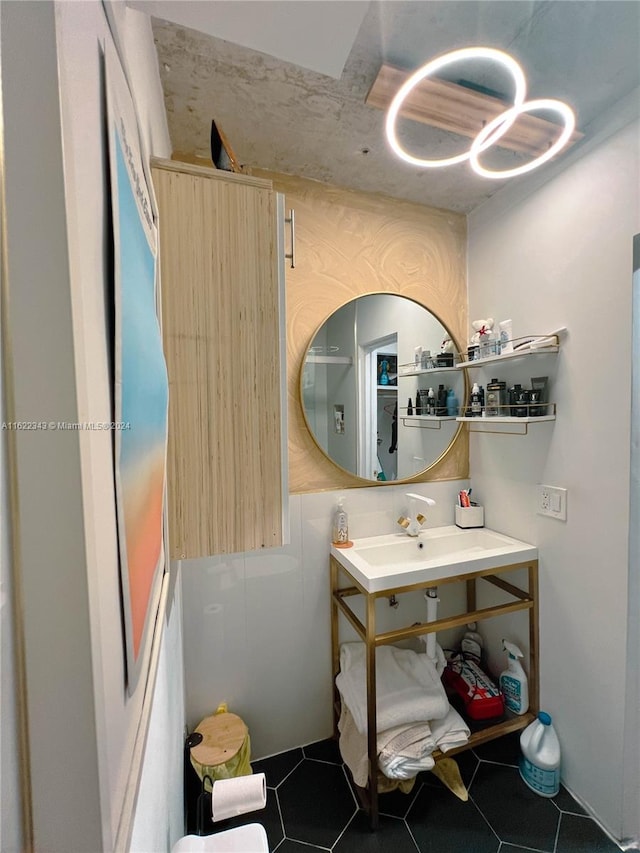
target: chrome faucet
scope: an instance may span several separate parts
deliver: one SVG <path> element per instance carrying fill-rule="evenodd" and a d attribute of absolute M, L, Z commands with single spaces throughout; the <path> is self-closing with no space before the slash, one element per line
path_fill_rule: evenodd
<path fill-rule="evenodd" d="M 410 536 L 417 536 L 420 531 L 422 525 L 426 519 L 425 516 L 417 511 L 417 502 L 421 502 L 434 507 L 436 504 L 435 500 L 415 493 L 407 493 L 406 496 L 409 501 L 409 517 L 402 516 L 398 519 L 398 523 L 405 531 Z"/>

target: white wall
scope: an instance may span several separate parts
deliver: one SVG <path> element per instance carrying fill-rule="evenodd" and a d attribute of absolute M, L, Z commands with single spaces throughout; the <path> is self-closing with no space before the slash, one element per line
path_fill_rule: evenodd
<path fill-rule="evenodd" d="M 0 709 L 0 787 L 0 849 L 6 853 L 17 853 L 23 848 L 20 762 L 16 668 L 15 663 L 15 619 L 13 611 L 13 586 L 10 541 L 9 478 L 7 466 L 6 432 L 4 430 L 0 436 Z M 7 420 L 4 396 L 4 359 L 0 352 L 0 418 L 3 422 Z M 0 202 L 0 220 L 4 221 L 4 198 Z M 0 18 L 0 68 L 2 68 L 1 57 L 1 41 L 2 23 Z M 2 238 L 0 256 L 4 255 L 6 247 Z M 3 162 L 0 169 L 4 169 Z"/>
<path fill-rule="evenodd" d="M 93 680 L 89 648 L 90 631 L 78 433 L 35 430 L 5 437 L 15 445 L 17 504 L 12 507 L 16 534 L 11 557 L 20 595 L 26 674 L 26 713 L 28 717 L 30 754 L 20 755 L 26 767 L 31 756 L 32 817 L 36 847 L 53 850 L 70 849 L 69 826 L 73 814 L 76 834 L 88 847 L 99 850 L 102 840 L 99 787 L 95 772 L 97 757 Z M 6 412 L 13 421 L 77 421 L 77 415 L 60 124 L 54 8 L 50 3 L 3 3 L 0 7 L 2 18 L 2 68 L 6 217 L 7 290 L 5 338 L 11 407 Z"/>
<path fill-rule="evenodd" d="M 111 333 L 109 216 L 101 43 L 110 36 L 102 4 L 91 2 L 2 3 L 2 75 L 6 179 L 10 349 L 15 401 L 13 416 L 21 421 L 111 421 L 108 352 Z M 142 680 L 132 698 L 126 696 L 115 520 L 111 436 L 105 432 L 40 431 L 17 435 L 19 576 L 23 603 L 30 754 L 20 757 L 25 766 L 31 761 L 31 795 L 35 848 L 51 851 L 122 849 L 124 803 L 134 804 L 140 767 L 131 759 L 144 745 L 138 725 L 146 687 Z M 167 156 L 170 150 L 152 35 L 147 17 L 118 5 L 109 9 L 118 30 L 149 153 Z M 151 712 L 152 730 L 163 729 L 168 760 L 183 749 L 182 685 L 179 666 L 173 687 L 167 692 L 161 676 Z M 163 781 L 171 809 L 153 814 L 157 825 L 166 827 L 166 838 L 182 834 L 175 816 L 181 809 L 182 763 L 173 761 L 174 769 Z M 172 674 L 181 657 L 180 606 L 169 609 L 169 621 L 161 655 L 160 672 Z M 9 821 L 5 837 L 4 810 L 16 804 L 3 794 L 3 848 L 19 830 Z M 5 766 L 13 773 L 11 752 L 3 753 L 3 787 Z M 3 736 L 12 719 L 3 706 Z M 140 809 L 150 805 L 142 789 Z M 8 625 L 3 612 L 3 633 Z"/>
<path fill-rule="evenodd" d="M 102 4 L 90 2 L 57 3 L 57 32 L 65 163 L 65 181 L 76 355 L 79 420 L 110 420 L 111 388 L 109 369 L 110 314 L 109 207 L 102 45 L 112 37 Z M 120 822 L 139 769 L 134 759 L 145 684 L 141 680 L 131 698 L 125 693 L 111 436 L 92 434 L 82 451 L 94 674 L 97 704 L 103 834 L 105 850 L 127 839 Z M 182 764 L 171 761 L 183 743 L 182 667 L 174 663 L 181 658 L 180 607 L 171 605 L 170 618 L 163 641 L 150 727 L 154 737 L 146 750 L 146 760 L 163 775 L 154 779 L 154 771 L 144 772 L 135 824 L 137 845 L 145 847 L 144 831 L 175 840 L 182 832 L 182 825 L 176 827 L 175 810 L 182 807 Z M 148 17 L 119 3 L 109 3 L 106 10 L 129 81 L 141 129 L 143 157 L 171 155 L 154 45 Z M 159 777 L 163 783 L 162 807 L 156 793 Z M 164 740 L 163 755 L 156 754 L 157 740 Z M 172 690 L 167 689 L 167 677 L 173 678 Z M 147 838 L 147 850 L 155 849 Z"/>
<path fill-rule="evenodd" d="M 15 620 L 13 610 L 13 586 L 10 541 L 11 530 L 9 505 L 6 436 L 4 430 L 0 436 L 0 707 L 2 711 L 0 715 L 0 819 L 0 850 L 4 853 L 18 853 L 23 849 L 22 832 L 22 815 L 18 717 L 17 688 L 15 661 Z M 0 370 L 0 421 L 7 421 L 4 399 L 4 389 Z"/>
<path fill-rule="evenodd" d="M 627 760 L 624 767 L 623 826 L 626 838 L 640 848 L 640 740 L 637 735 L 640 728 L 640 624 L 637 617 L 640 598 L 640 571 L 629 572 L 628 603 L 627 680 L 628 685 L 626 702 L 625 739 Z M 634 238 L 632 377 L 633 381 L 632 392 L 631 463 L 629 552 L 630 566 L 640 566 L 640 232 Z"/>
<path fill-rule="evenodd" d="M 12 610 L 12 584 L 10 571 L 9 532 L 9 519 L 6 476 L 6 458 L 3 440 L 0 465 L 0 508 L 2 528 L 0 534 L 0 704 L 2 711 L 0 718 L 0 801 L 2 805 L 0 812 L 0 849 L 5 853 L 18 853 L 22 848 L 21 791 L 19 761 L 19 740 L 16 695 L 16 676 L 14 664 L 14 620 Z"/>
<path fill-rule="evenodd" d="M 290 496 L 291 544 L 279 549 L 185 561 L 182 568 L 187 721 L 191 729 L 223 701 L 246 721 L 250 732 L 253 757 L 264 757 L 332 735 L 332 690 L 330 630 L 329 549 L 332 518 L 339 494 L 344 494 L 351 539 L 399 531 L 396 518 L 408 512 L 407 487 L 398 485 Z M 433 497 L 438 503 L 428 514 L 427 527 L 453 523 L 455 497 L 466 480 L 412 485 L 411 490 Z M 398 614 L 404 625 L 427 615 L 419 593 L 410 616 L 404 604 Z"/>
<path fill-rule="evenodd" d="M 513 318 L 514 334 L 541 334 L 566 325 L 569 333 L 554 366 L 544 365 L 553 379 L 551 395 L 558 405 L 557 421 L 551 426 L 539 425 L 526 437 L 472 436 L 471 451 L 474 490 L 483 493 L 488 525 L 537 544 L 540 550 L 541 670 L 541 705 L 553 715 L 563 750 L 563 780 L 618 839 L 633 832 L 622 823 L 622 769 L 633 750 L 624 743 L 629 519 L 632 237 L 640 228 L 638 204 L 638 125 L 637 118 L 610 136 L 590 142 L 547 173 L 499 194 L 469 217 L 469 317 Z M 535 485 L 540 482 L 568 488 L 568 521 L 564 523 L 535 515 Z M 526 376 L 539 375 L 540 366 L 526 365 Z M 620 105 L 621 124 L 629 120 Z"/>

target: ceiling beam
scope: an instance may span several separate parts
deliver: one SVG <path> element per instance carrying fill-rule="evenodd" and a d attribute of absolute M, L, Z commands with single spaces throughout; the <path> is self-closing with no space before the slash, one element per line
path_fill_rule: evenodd
<path fill-rule="evenodd" d="M 435 78 L 429 78 L 420 82 L 406 98 L 400 112 L 401 116 L 473 139 L 486 124 L 512 105 L 497 98 L 464 86 Z M 532 114 L 522 113 L 505 135 L 496 143 L 499 147 L 533 156 L 540 156 L 555 142 L 561 131 L 560 126 Z M 383 64 L 365 100 L 367 105 L 386 110 L 398 90 L 413 72 Z M 572 145 L 585 135 L 575 130 L 567 145 Z"/>

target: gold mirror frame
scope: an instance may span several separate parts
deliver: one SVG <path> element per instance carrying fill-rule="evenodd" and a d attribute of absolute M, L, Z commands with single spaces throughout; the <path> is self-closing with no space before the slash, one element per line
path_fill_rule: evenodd
<path fill-rule="evenodd" d="M 367 479 L 345 468 L 335 461 L 320 444 L 309 422 L 305 405 L 303 391 L 304 374 L 308 356 L 312 343 L 328 320 L 348 305 L 363 298 L 376 295 L 387 296 L 394 296 L 413 303 L 427 312 L 438 321 L 454 344 L 454 352 L 458 355 L 462 350 L 458 341 L 437 313 L 433 311 L 425 305 L 412 297 L 388 291 L 373 291 L 359 294 L 344 302 L 327 315 L 316 328 L 305 348 L 303 360 L 301 360 L 298 379 L 298 400 L 302 413 L 306 429 L 314 444 L 331 465 L 364 486 L 380 486 L 399 485 L 413 482 L 422 477 L 446 458 L 455 445 L 464 428 L 464 423 L 460 422 L 448 445 L 440 455 L 425 468 L 408 477 L 394 480 L 387 480 Z M 468 371 L 462 367 L 460 371 L 463 381 L 463 399 L 460 404 L 467 400 L 469 395 L 469 384 Z"/>

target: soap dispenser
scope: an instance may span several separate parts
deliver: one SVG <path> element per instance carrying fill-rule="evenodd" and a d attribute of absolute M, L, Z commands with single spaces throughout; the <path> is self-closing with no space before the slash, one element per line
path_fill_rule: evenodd
<path fill-rule="evenodd" d="M 349 540 L 348 521 L 348 517 L 344 505 L 344 497 L 340 497 L 334 516 L 332 531 L 332 543 L 335 547 L 342 548 L 352 547 L 353 543 Z"/>

